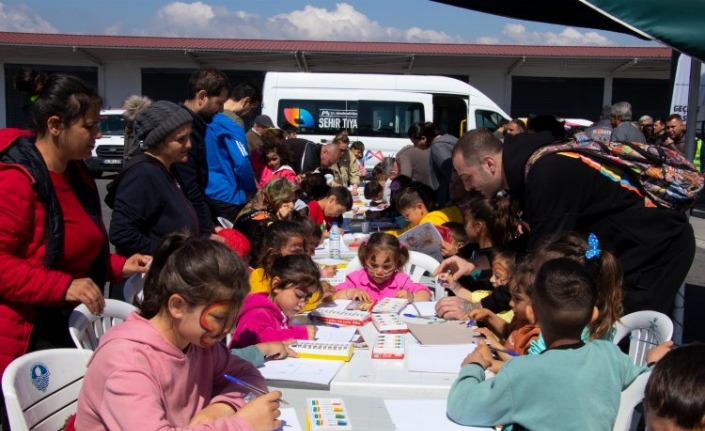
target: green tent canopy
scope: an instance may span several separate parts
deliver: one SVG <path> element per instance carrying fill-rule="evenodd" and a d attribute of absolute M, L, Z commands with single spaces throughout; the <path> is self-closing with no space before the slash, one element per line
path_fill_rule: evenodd
<path fill-rule="evenodd" d="M 700 0 L 531 0 L 431 0 L 437 2 L 509 18 L 619 32 L 645 39 L 657 40 L 699 60 L 705 61 L 705 1 Z"/>

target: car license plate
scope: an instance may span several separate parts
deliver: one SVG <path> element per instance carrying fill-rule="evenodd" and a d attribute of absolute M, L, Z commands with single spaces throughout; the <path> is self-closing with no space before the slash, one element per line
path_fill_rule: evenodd
<path fill-rule="evenodd" d="M 122 164 L 123 160 L 121 159 L 103 159 L 102 162 L 104 164 L 108 164 L 113 165 Z"/>

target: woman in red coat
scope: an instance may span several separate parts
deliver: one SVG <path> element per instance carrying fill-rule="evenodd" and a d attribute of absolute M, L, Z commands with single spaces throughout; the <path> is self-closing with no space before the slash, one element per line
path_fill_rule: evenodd
<path fill-rule="evenodd" d="M 96 186 L 84 163 L 101 134 L 98 125 L 102 100 L 94 89 L 76 77 L 60 74 L 49 76 L 41 72 L 23 71 L 18 74 L 15 84 L 18 89 L 28 93 L 30 102 L 25 113 L 30 132 L 13 129 L 0 130 L 0 375 L 12 360 L 29 351 L 45 348 L 74 346 L 68 334 L 68 316 L 75 305 L 82 302 L 94 313 L 101 313 L 105 304 L 102 293 L 104 283 L 109 280 L 117 280 L 137 272 L 144 272 L 149 256 L 135 255 L 129 258 L 110 255 L 105 227 L 102 222 L 100 200 Z"/>

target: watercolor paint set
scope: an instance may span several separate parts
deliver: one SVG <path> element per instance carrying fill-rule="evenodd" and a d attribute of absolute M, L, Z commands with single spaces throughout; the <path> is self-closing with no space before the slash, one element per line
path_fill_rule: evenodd
<path fill-rule="evenodd" d="M 354 348 L 352 342 L 332 342 L 309 340 L 296 340 L 298 341 L 290 346 L 298 355 L 300 358 L 332 360 L 349 361 L 353 353 Z"/>
<path fill-rule="evenodd" d="M 332 324 L 340 324 L 356 326 L 363 326 L 371 320 L 371 315 L 368 311 L 354 310 L 344 310 L 319 307 L 309 313 L 309 318 L 313 321 L 315 321 Z"/>
<path fill-rule="evenodd" d="M 349 416 L 346 410 L 342 399 L 336 398 L 307 398 L 306 421 L 306 427 L 307 431 L 352 431 L 352 427 L 350 423 Z"/>
<path fill-rule="evenodd" d="M 403 359 L 405 354 L 405 336 L 400 334 L 379 334 L 372 350 L 371 357 L 374 359 Z"/>
<path fill-rule="evenodd" d="M 406 307 L 408 303 L 408 299 L 398 298 L 383 298 L 375 303 L 372 309 L 372 313 L 393 313 L 398 314 Z"/>
<path fill-rule="evenodd" d="M 407 324 L 401 320 L 401 317 L 396 314 L 372 314 L 372 322 L 380 334 L 401 334 L 410 332 Z"/>

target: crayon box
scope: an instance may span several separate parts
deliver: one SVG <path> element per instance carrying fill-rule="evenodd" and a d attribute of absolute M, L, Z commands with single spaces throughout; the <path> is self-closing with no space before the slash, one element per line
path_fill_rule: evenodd
<path fill-rule="evenodd" d="M 352 431 L 349 416 L 346 410 L 342 399 L 336 398 L 307 398 L 306 423 L 306 427 L 307 431 Z"/>

